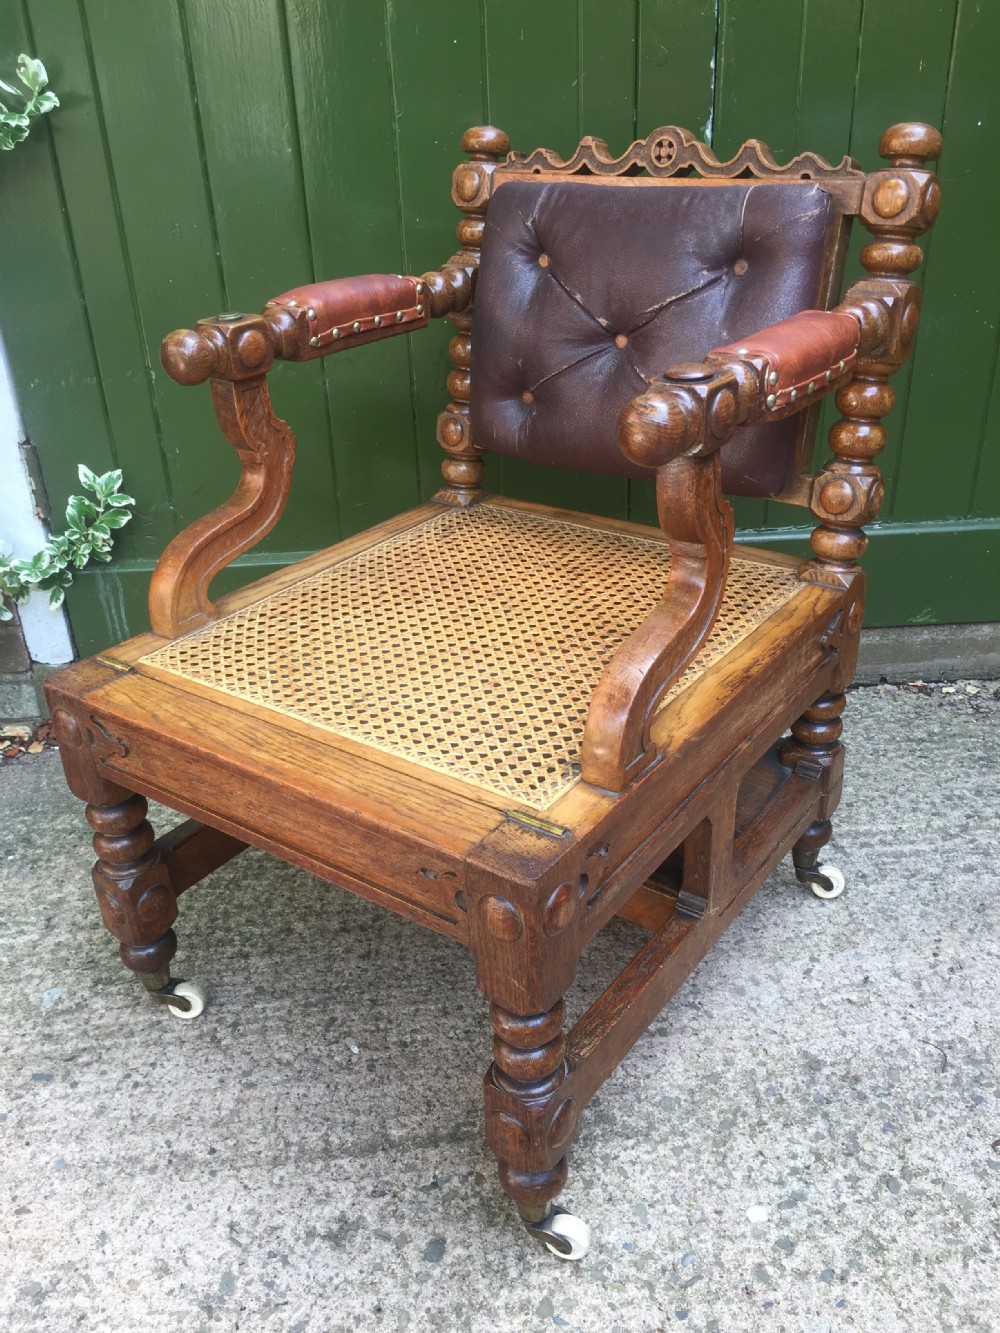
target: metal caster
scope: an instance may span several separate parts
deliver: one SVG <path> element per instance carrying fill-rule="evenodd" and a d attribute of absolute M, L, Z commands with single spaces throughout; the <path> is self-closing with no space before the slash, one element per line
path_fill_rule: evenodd
<path fill-rule="evenodd" d="M 818 864 L 811 868 L 796 868 L 796 875 L 799 882 L 808 886 L 816 897 L 825 900 L 835 899 L 843 893 L 845 886 L 845 878 L 843 872 L 832 864 Z"/>
<path fill-rule="evenodd" d="M 206 1000 L 205 994 L 199 986 L 181 979 L 177 979 L 150 993 L 152 1000 L 166 1005 L 172 1014 L 179 1019 L 187 1021 L 196 1018 L 204 1011 Z"/>
<path fill-rule="evenodd" d="M 591 1228 L 580 1217 L 553 1207 L 542 1220 L 534 1222 L 524 1219 L 525 1227 L 532 1236 L 545 1246 L 549 1252 L 566 1261 L 580 1261 L 588 1252 L 591 1240 Z"/>

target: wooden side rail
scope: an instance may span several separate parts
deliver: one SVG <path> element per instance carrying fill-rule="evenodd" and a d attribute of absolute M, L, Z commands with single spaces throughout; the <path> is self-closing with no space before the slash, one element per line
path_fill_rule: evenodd
<path fill-rule="evenodd" d="M 288 499 L 295 454 L 295 435 L 272 411 L 266 377 L 275 359 L 306 361 L 426 326 L 430 318 L 465 309 L 471 297 L 472 274 L 459 254 L 439 271 L 416 277 L 372 274 L 297 287 L 269 301 L 260 315 L 229 313 L 198 321 L 194 328 L 169 333 L 161 346 L 161 361 L 168 374 L 183 386 L 211 381 L 215 411 L 224 436 L 236 447 L 242 471 L 235 493 L 222 506 L 184 529 L 166 548 L 151 577 L 149 603 L 153 633 L 169 638 L 196 628 L 218 615 L 209 595 L 210 582 L 221 569 L 261 540 L 278 522 Z"/>
<path fill-rule="evenodd" d="M 226 833 L 193 819 L 189 819 L 155 840 L 154 846 L 167 869 L 172 891 L 178 896 L 247 848 L 246 843 Z"/>

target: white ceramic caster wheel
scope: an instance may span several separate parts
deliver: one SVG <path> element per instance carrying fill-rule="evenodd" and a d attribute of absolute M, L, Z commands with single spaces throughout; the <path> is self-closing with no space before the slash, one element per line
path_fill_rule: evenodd
<path fill-rule="evenodd" d="M 817 879 L 810 879 L 810 887 L 813 894 L 822 900 L 831 900 L 837 898 L 843 893 L 845 886 L 845 878 L 843 872 L 835 866 L 828 864 L 823 864 L 816 867 Z"/>
<path fill-rule="evenodd" d="M 556 1240 L 542 1239 L 547 1250 L 559 1258 L 568 1261 L 580 1261 L 589 1250 L 591 1239 L 591 1229 L 587 1223 L 577 1216 L 566 1212 L 554 1211 L 545 1221 L 544 1230 Z"/>
<path fill-rule="evenodd" d="M 171 986 L 170 996 L 164 1000 L 170 1011 L 176 1018 L 187 1021 L 196 1018 L 204 1011 L 206 1000 L 205 994 L 200 987 L 193 983 L 185 981 L 178 981 Z M 177 997 L 188 1002 L 188 1007 L 172 1004 L 170 997 Z"/>

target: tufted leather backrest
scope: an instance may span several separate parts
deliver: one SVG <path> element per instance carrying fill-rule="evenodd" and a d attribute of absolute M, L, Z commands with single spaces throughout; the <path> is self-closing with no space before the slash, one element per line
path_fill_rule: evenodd
<path fill-rule="evenodd" d="M 819 185 L 807 182 L 704 185 L 509 181 L 497 188 L 487 211 L 475 300 L 471 414 L 474 440 L 480 448 L 548 466 L 617 475 L 652 477 L 653 471 L 633 466 L 618 450 L 616 428 L 619 412 L 657 374 L 676 363 L 700 360 L 707 352 L 818 304 L 831 199 Z M 796 419 L 742 428 L 723 451 L 724 485 L 733 494 L 775 496 L 790 481 L 796 458 Z"/>

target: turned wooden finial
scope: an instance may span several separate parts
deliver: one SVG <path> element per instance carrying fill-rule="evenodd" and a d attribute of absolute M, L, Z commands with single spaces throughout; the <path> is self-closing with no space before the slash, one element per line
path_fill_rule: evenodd
<path fill-rule="evenodd" d="M 942 146 L 942 136 L 935 127 L 922 122 L 904 122 L 892 126 L 884 132 L 879 142 L 878 151 L 880 156 L 891 161 L 894 166 L 924 166 L 928 160 L 936 160 L 940 154 Z"/>
<path fill-rule="evenodd" d="M 940 205 L 940 186 L 934 173 L 926 169 L 926 161 L 939 155 L 942 144 L 941 134 L 931 126 L 916 122 L 894 125 L 881 136 L 878 153 L 892 165 L 868 176 L 860 212 L 862 222 L 876 238 L 861 250 L 861 261 L 870 274 L 905 277 L 923 263 L 923 251 L 914 241 L 934 224 Z"/>
<path fill-rule="evenodd" d="M 452 283 L 462 280 L 467 284 L 449 315 L 458 332 L 449 343 L 449 353 L 456 368 L 448 375 L 448 388 L 451 400 L 438 419 L 437 438 L 447 455 L 441 466 L 446 485 L 438 497 L 464 506 L 474 502 L 481 496 L 484 471 L 483 454 L 474 444 L 469 420 L 473 274 L 478 267 L 493 167 L 509 152 L 510 140 L 503 131 L 492 126 L 475 126 L 466 131 L 462 138 L 462 148 L 470 158 L 455 169 L 452 179 L 452 200 L 464 215 L 455 229 L 462 250 L 445 265 L 445 274 Z"/>
<path fill-rule="evenodd" d="M 497 127 L 488 125 L 471 127 L 462 136 L 461 145 L 463 152 L 473 157 L 498 160 L 510 151 L 510 140 L 506 133 Z"/>

